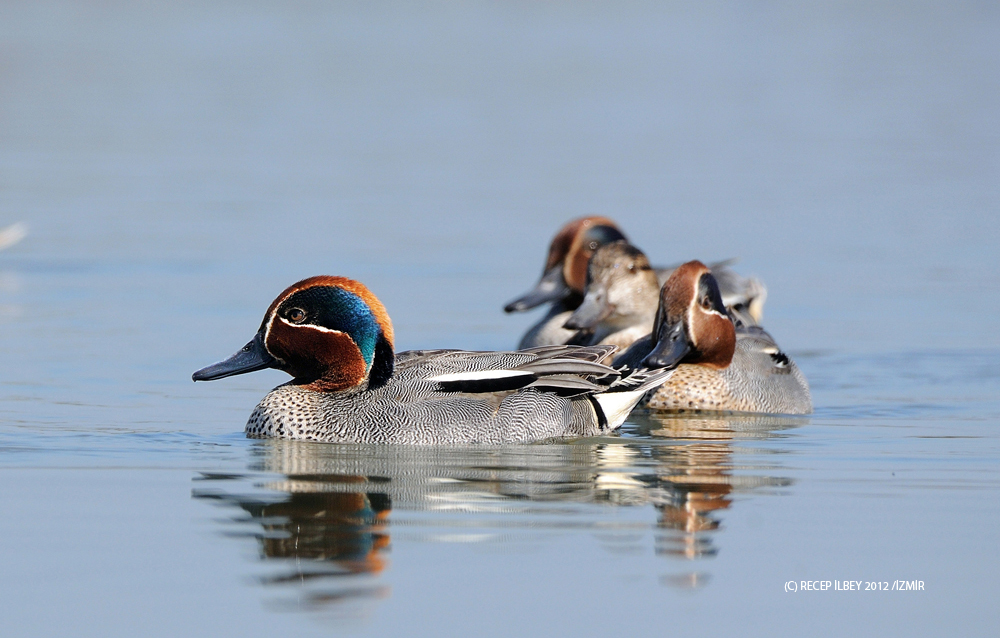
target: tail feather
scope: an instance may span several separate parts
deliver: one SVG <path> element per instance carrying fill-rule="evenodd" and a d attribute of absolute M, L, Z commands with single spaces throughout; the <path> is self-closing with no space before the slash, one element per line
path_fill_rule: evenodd
<path fill-rule="evenodd" d="M 647 392 L 663 384 L 673 374 L 673 370 L 657 369 L 659 370 L 640 369 L 628 376 L 613 383 L 606 392 L 592 395 L 595 402 L 605 417 L 609 430 L 614 430 L 621 426 L 632 410 Z"/>
<path fill-rule="evenodd" d="M 576 345 L 557 345 L 553 346 L 541 346 L 519 350 L 519 352 L 533 354 L 540 360 L 548 358 L 569 359 L 577 359 L 599 363 L 603 363 L 613 355 L 619 348 L 613 345 L 582 346 Z"/>
<path fill-rule="evenodd" d="M 657 369 L 639 368 L 627 376 L 616 380 L 609 388 L 609 392 L 634 391 L 647 391 L 660 386 L 673 375 L 674 369 Z"/>

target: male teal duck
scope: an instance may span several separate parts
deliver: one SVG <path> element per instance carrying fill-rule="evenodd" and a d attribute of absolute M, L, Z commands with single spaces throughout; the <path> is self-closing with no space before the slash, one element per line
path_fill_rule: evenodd
<path fill-rule="evenodd" d="M 286 289 L 270 305 L 254 338 L 231 358 L 193 373 L 194 381 L 209 380 L 274 367 L 290 374 L 293 380 L 272 390 L 255 408 L 245 428 L 249 438 L 277 437 L 318 441 L 423 444 L 453 444 L 526 442 L 555 437 L 597 435 L 617 429 L 644 394 L 666 379 L 671 372 L 640 370 L 627 376 L 605 364 L 617 349 L 613 347 L 552 346 L 517 352 L 413 351 L 394 354 L 392 325 L 384 306 L 363 284 L 343 277 L 320 276 L 303 280 Z"/>
<path fill-rule="evenodd" d="M 593 216 L 572 220 L 562 227 L 551 242 L 542 276 L 533 290 L 507 304 L 503 310 L 508 313 L 528 310 L 544 303 L 551 302 L 548 313 L 525 333 L 518 345 L 521 349 L 545 345 L 595 343 L 604 339 L 593 339 L 594 325 L 572 325 L 581 323 L 581 314 L 574 314 L 587 299 L 591 276 L 589 264 L 595 254 L 611 244 L 629 241 L 615 222 L 605 217 Z M 726 304 L 747 323 L 760 323 L 767 289 L 758 279 L 741 277 L 728 267 L 730 261 L 712 265 L 721 287 Z M 605 336 L 627 327 L 634 336 L 611 341 L 628 345 L 636 338 L 648 332 L 656 304 L 656 293 L 673 271 L 674 267 L 660 268 L 650 267 L 646 260 L 644 279 L 657 280 L 654 286 L 635 305 L 646 306 L 641 323 L 646 326 L 644 331 L 631 319 L 609 316 L 607 325 L 600 327 Z M 620 251 L 605 254 L 601 269 L 616 267 L 618 257 L 628 261 L 636 256 Z M 620 295 L 625 295 L 629 283 L 622 278 Z"/>
<path fill-rule="evenodd" d="M 813 411 L 808 381 L 789 356 L 780 350 L 773 338 L 760 327 L 734 323 L 723 302 L 719 287 L 709 268 L 699 261 L 692 261 L 678 267 L 662 288 L 651 334 L 637 341 L 614 361 L 616 366 L 635 367 L 676 368 L 674 374 L 647 398 L 648 408 L 659 410 L 702 410 L 792 414 L 807 414 Z"/>

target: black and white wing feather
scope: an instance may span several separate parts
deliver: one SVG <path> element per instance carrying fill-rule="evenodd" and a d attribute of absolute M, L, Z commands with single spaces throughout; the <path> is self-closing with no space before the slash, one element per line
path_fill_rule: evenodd
<path fill-rule="evenodd" d="M 548 346 L 510 353 L 462 353 L 469 365 L 469 358 L 488 356 L 494 365 L 484 366 L 469 366 L 462 370 L 454 372 L 445 372 L 431 376 L 426 380 L 438 384 L 440 390 L 466 392 L 489 392 L 506 391 L 529 387 L 550 390 L 569 395 L 600 391 L 606 389 L 621 377 L 620 372 L 601 362 L 609 359 L 618 348 L 614 346 L 577 347 L 573 346 Z"/>

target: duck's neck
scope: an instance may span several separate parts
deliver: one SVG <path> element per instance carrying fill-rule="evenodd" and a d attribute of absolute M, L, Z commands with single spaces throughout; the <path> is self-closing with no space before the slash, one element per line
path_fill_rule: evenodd
<path fill-rule="evenodd" d="M 383 335 L 379 335 L 375 348 L 372 366 L 368 376 L 368 386 L 370 390 L 386 384 L 391 377 L 394 371 L 394 363 L 395 359 L 393 346 Z"/>

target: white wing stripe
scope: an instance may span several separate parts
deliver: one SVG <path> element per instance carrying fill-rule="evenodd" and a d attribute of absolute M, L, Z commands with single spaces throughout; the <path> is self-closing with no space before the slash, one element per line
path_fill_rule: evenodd
<path fill-rule="evenodd" d="M 514 370 L 486 370 L 482 371 L 461 372 L 444 374 L 426 379 L 431 382 L 446 383 L 455 382 L 478 381 L 518 377 L 533 378 L 535 375 L 529 372 Z"/>

